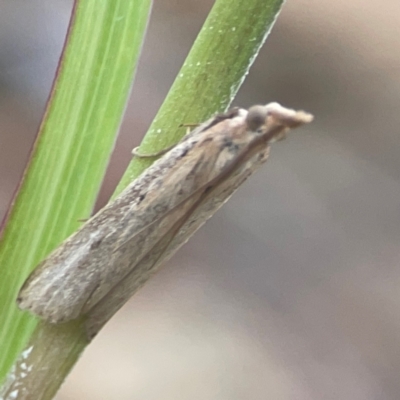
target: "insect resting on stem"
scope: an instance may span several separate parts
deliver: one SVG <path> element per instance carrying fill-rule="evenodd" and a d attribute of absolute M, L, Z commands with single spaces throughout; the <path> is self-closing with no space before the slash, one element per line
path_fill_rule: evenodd
<path fill-rule="evenodd" d="M 285 108 L 275 102 L 264 106 L 253 106 L 248 110 L 237 108 L 216 116 L 205 122 L 184 137 L 180 143 L 168 151 L 123 191 L 120 195 L 91 218 L 74 234 L 67 239 L 44 260 L 30 275 L 21 289 L 17 300 L 19 307 L 30 312 L 51 323 L 59 324 L 85 315 L 87 335 L 92 338 L 99 330 L 147 279 L 189 239 L 191 235 L 227 201 L 233 193 L 268 157 L 270 144 L 283 138 L 288 130 L 312 122 L 312 114 Z"/>

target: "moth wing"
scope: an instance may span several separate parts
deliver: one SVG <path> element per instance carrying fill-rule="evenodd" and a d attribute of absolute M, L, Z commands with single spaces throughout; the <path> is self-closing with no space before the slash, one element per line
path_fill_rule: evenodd
<path fill-rule="evenodd" d="M 89 337 L 93 337 L 99 330 L 126 301 L 157 271 L 159 266 L 165 261 L 165 255 L 169 247 L 180 230 L 190 216 L 187 212 L 182 212 L 178 215 L 179 207 L 175 211 L 175 215 L 178 219 L 174 219 L 174 223 L 170 225 L 168 231 L 158 235 L 152 245 L 139 261 L 132 262 L 128 253 L 124 260 L 120 259 L 119 262 L 128 264 L 126 270 L 129 271 L 127 275 L 114 284 L 114 286 L 97 301 L 93 301 L 94 297 L 91 298 L 85 307 L 88 318 L 87 325 L 87 329 Z M 136 241 L 136 235 L 129 240 L 125 242 L 124 247 L 130 250 Z M 189 198 L 180 205 L 185 209 L 195 201 L 193 198 Z M 201 196 L 200 192 L 197 197 Z"/>
<path fill-rule="evenodd" d="M 189 161 L 187 157 L 179 158 L 178 155 L 190 150 L 193 145 L 189 141 L 171 158 L 156 163 L 145 172 L 128 190 L 127 196 L 118 199 L 92 218 L 79 230 L 48 256 L 29 276 L 19 292 L 17 303 L 21 309 L 27 310 L 52 323 L 60 323 L 76 318 L 96 303 L 118 282 L 127 274 L 131 262 L 127 262 L 127 257 L 133 261 L 139 260 L 151 245 L 151 241 L 157 241 L 159 236 L 165 234 L 173 220 L 164 217 L 171 216 L 170 210 L 188 197 L 188 193 L 198 184 L 198 167 L 202 165 L 201 175 L 205 177 L 204 169 L 207 164 L 202 159 L 206 155 L 201 151 L 196 153 L 196 157 L 191 157 Z M 178 207 L 172 217 L 177 219 L 183 210 Z M 146 197 L 142 201 L 138 201 L 142 196 Z M 167 197 L 168 192 L 175 195 Z M 190 175 L 191 170 L 195 176 Z"/>
<path fill-rule="evenodd" d="M 88 299 L 84 307 L 84 312 L 87 312 L 104 297 L 108 296 L 108 292 L 115 286 L 119 286 L 129 273 L 150 253 L 156 254 L 159 250 L 157 248 L 159 241 L 168 241 L 176 223 L 185 218 L 188 211 L 201 195 L 209 180 L 213 178 L 214 165 L 217 161 L 219 152 L 215 152 L 215 157 L 209 152 L 210 148 L 196 146 L 196 151 L 193 157 L 187 154 L 182 162 L 177 162 L 169 169 L 168 174 L 158 173 L 158 169 L 165 172 L 165 165 L 155 166 L 154 174 L 157 176 L 146 189 L 146 196 L 143 200 L 142 206 L 146 213 L 138 213 L 135 204 L 124 215 L 120 222 L 122 228 L 118 239 L 112 252 L 113 269 L 105 271 L 100 280 L 108 283 L 98 285 Z"/>
<path fill-rule="evenodd" d="M 87 238 L 86 230 L 78 232 L 67 240 L 36 267 L 26 280 L 19 292 L 17 300 L 18 305 L 21 309 L 29 311 L 50 322 L 55 323 L 66 321 L 77 317 L 86 300 L 85 293 L 89 296 L 90 292 L 94 287 L 88 276 L 82 271 L 81 266 L 89 262 L 93 249 L 101 238 L 102 232 L 95 232 Z"/>
<path fill-rule="evenodd" d="M 41 264 L 30 276 L 22 288 L 18 297 L 18 302 L 21 309 L 26 309 L 51 322 L 58 323 L 73 319 L 93 308 L 114 286 L 120 283 L 161 238 L 168 237 L 171 227 L 186 213 L 208 182 L 216 177 L 220 170 L 235 155 L 223 150 L 225 137 L 230 131 L 227 126 L 226 133 L 218 123 L 218 134 L 214 134 L 214 127 L 208 128 L 204 131 L 198 130 L 154 164 L 118 198 L 88 221 L 78 232 L 69 238 L 47 258 Z M 221 124 L 229 124 L 230 120 L 223 120 Z"/>
<path fill-rule="evenodd" d="M 206 184 L 181 205 L 187 210 L 174 223 L 166 234 L 160 236 L 158 241 L 153 246 L 136 265 L 132 265 L 128 268 L 129 274 L 122 279 L 88 311 L 87 329 L 89 337 L 93 337 L 111 317 L 152 275 L 158 271 L 159 267 L 175 253 L 231 196 L 236 190 L 259 166 L 265 162 L 268 156 L 268 148 L 267 148 L 243 166 L 240 170 L 236 171 L 227 179 L 222 182 L 215 182 L 215 187 L 210 190 Z M 126 244 L 129 249 L 136 237 L 132 237 Z"/>

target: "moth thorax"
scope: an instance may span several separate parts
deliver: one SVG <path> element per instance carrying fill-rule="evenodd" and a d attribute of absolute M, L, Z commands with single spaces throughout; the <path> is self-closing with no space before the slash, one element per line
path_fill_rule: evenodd
<path fill-rule="evenodd" d="M 248 111 L 248 113 L 246 119 L 246 123 L 250 131 L 257 131 L 261 126 L 265 124 L 267 115 L 268 115 L 268 112 L 265 106 L 259 105 L 258 105 L 251 107 Z"/>

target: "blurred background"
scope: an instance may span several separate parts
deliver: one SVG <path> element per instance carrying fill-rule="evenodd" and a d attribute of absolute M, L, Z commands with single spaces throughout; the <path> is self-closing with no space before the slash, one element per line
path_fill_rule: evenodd
<path fill-rule="evenodd" d="M 305 109 L 315 114 L 315 122 L 274 146 L 268 164 L 239 190 L 230 202 L 121 310 L 90 345 L 58 394 L 57 399 L 235 400 L 250 399 L 297 400 L 316 399 L 387 400 L 400 398 L 400 154 L 400 1 L 340 0 L 288 0 L 271 34 L 233 105 L 245 106 L 277 100 L 286 106 Z M 42 115 L 64 39 L 72 5 L 72 0 L 0 0 L 0 211 L 3 215 L 23 170 Z M 209 0 L 156 0 L 132 95 L 97 206 L 104 205 L 130 159 L 130 150 L 139 143 L 173 81 L 213 2 Z"/>

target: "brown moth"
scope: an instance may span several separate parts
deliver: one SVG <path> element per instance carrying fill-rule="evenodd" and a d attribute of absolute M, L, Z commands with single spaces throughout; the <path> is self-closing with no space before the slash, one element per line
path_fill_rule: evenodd
<path fill-rule="evenodd" d="M 51 323 L 61 323 L 86 315 L 86 326 L 89 337 L 94 336 L 111 317 L 179 247 L 187 241 L 193 233 L 225 203 L 236 189 L 267 159 L 271 143 L 284 137 L 286 131 L 312 121 L 313 117 L 308 113 L 286 109 L 275 102 L 264 106 L 255 106 L 247 110 L 237 108 L 212 118 L 191 132 L 176 146 L 158 160 L 122 192 L 120 196 L 101 210 L 55 250 L 32 272 L 21 289 L 17 301 L 20 308 L 31 312 Z"/>

